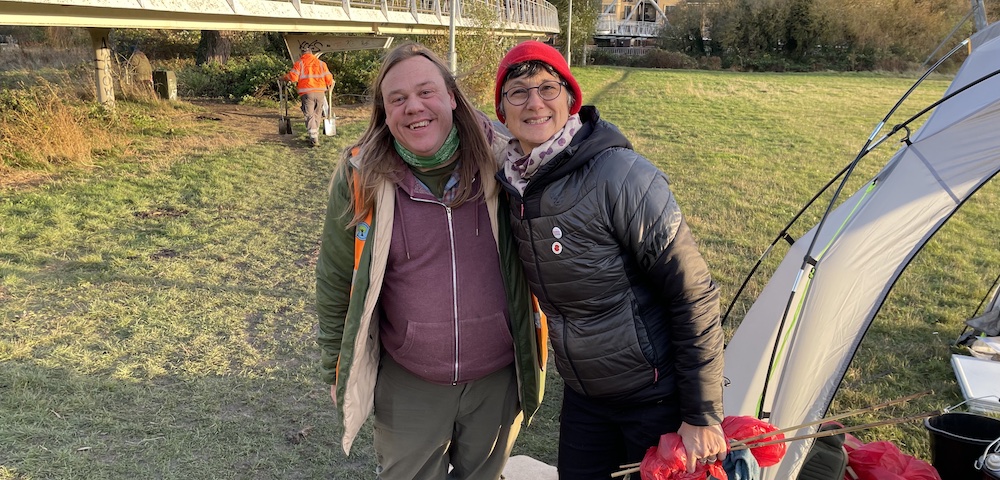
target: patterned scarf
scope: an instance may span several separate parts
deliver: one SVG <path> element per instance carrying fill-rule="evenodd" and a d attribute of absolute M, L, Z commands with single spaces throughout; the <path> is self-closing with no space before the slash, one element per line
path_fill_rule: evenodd
<path fill-rule="evenodd" d="M 568 147 L 574 135 L 581 129 L 582 123 L 577 113 L 569 117 L 565 126 L 544 143 L 535 148 L 527 154 L 521 151 L 520 144 L 516 138 L 512 138 L 505 149 L 504 171 L 507 179 L 522 195 L 529 180 L 539 168 Z"/>

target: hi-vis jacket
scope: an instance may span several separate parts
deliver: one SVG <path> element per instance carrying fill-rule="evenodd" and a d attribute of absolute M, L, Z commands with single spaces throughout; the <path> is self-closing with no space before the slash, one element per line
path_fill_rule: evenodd
<path fill-rule="evenodd" d="M 299 95 L 316 92 L 323 92 L 333 85 L 333 78 L 325 62 L 320 60 L 310 52 L 305 52 L 293 66 L 292 70 L 284 77 L 285 80 L 297 83 L 297 91 Z"/>
<path fill-rule="evenodd" d="M 373 409 L 375 384 L 381 355 L 378 303 L 387 263 L 389 245 L 392 237 L 395 197 L 398 192 L 396 185 L 387 179 L 378 188 L 376 206 L 369 224 L 351 228 L 346 225 L 352 213 L 350 209 L 351 188 L 346 177 L 337 174 L 332 184 L 317 266 L 317 311 L 319 319 L 318 343 L 321 347 L 321 372 L 324 382 L 336 385 L 337 406 L 342 410 L 339 418 L 343 428 L 342 448 L 349 454 L 353 441 Z M 533 308 L 534 301 L 530 294 L 507 221 L 505 201 L 494 195 L 486 200 L 506 291 L 511 333 L 514 343 L 514 364 L 516 368 L 520 404 L 526 425 L 539 407 L 544 389 L 544 369 L 546 358 L 544 322 Z M 481 178 L 486 191 L 497 191 L 497 187 L 488 188 L 486 182 L 495 182 L 494 177 Z M 363 153 L 351 159 L 352 169 L 362 161 Z"/>

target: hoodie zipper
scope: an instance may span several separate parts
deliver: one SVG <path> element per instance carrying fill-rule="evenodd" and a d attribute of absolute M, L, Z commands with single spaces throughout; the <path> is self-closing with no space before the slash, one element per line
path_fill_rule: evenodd
<path fill-rule="evenodd" d="M 411 195 L 410 199 L 414 201 L 439 205 L 443 207 L 446 213 L 448 226 L 450 256 L 451 264 L 451 281 L 453 301 L 452 303 L 453 323 L 453 330 L 455 342 L 454 352 L 453 375 L 452 385 L 458 385 L 459 369 L 459 333 L 460 335 L 458 312 L 457 285 L 457 264 L 454 225 L 453 211 L 451 207 L 441 202 L 427 199 L 417 198 Z"/>
<path fill-rule="evenodd" d="M 451 207 L 445 206 L 447 214 L 452 275 L 453 309 L 453 316 L 455 341 L 454 358 L 454 368 L 453 385 L 457 385 L 459 370 L 459 329 L 457 295 L 457 266 L 454 229 L 453 220 L 453 213 Z"/>

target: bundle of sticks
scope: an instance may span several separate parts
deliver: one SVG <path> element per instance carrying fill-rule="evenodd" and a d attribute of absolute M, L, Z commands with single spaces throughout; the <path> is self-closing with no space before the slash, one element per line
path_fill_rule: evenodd
<path fill-rule="evenodd" d="M 819 431 L 812 433 L 789 437 L 779 436 L 786 432 L 795 431 L 821 424 L 840 420 L 849 417 L 878 410 L 889 406 L 908 402 L 933 393 L 933 391 L 925 391 L 856 410 L 789 427 L 784 428 L 741 439 L 730 439 L 730 451 L 736 451 L 802 440 L 818 438 L 863 430 L 876 427 L 908 422 L 922 419 L 942 414 L 945 410 L 933 410 L 914 415 L 878 421 L 864 424 Z M 623 477 L 627 480 L 629 475 L 640 471 L 640 463 L 620 465 L 621 470 L 611 474 L 612 478 Z"/>

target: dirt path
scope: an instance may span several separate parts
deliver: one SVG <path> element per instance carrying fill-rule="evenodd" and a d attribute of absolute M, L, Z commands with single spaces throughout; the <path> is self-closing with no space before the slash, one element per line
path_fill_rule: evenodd
<path fill-rule="evenodd" d="M 282 135 L 278 133 L 279 118 L 282 112 L 277 110 L 257 106 L 223 103 L 215 101 L 196 99 L 189 102 L 203 108 L 205 112 L 195 114 L 196 120 L 219 122 L 225 132 L 219 132 L 227 138 L 227 145 L 235 146 L 265 142 L 283 143 L 294 148 L 307 148 L 308 144 L 302 140 L 298 132 L 302 132 L 303 116 L 296 104 L 289 107 L 289 116 L 297 133 L 292 135 Z M 335 111 L 338 122 L 348 122 L 365 118 L 369 111 L 363 106 L 336 106 Z M 226 134 L 226 132 L 235 133 L 235 137 Z"/>
<path fill-rule="evenodd" d="M 268 141 L 281 142 L 293 147 L 298 146 L 293 135 L 278 135 L 278 124 L 279 112 L 274 110 L 256 106 L 224 103 L 207 100 L 190 100 L 191 104 L 201 107 L 206 111 L 194 113 L 194 120 L 201 122 L 218 122 L 223 134 L 232 132 L 237 134 L 234 139 L 241 145 Z M 301 114 L 297 120 L 301 122 Z"/>

